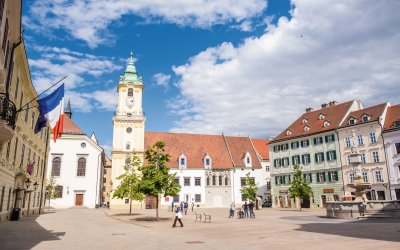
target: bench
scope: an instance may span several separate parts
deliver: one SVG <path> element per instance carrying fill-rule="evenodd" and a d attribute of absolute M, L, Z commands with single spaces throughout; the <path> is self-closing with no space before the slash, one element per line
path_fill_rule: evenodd
<path fill-rule="evenodd" d="M 201 222 L 202 218 L 202 215 L 201 214 L 197 214 L 195 211 L 196 218 L 195 223 L 197 220 L 198 218 Z"/>
<path fill-rule="evenodd" d="M 204 216 L 205 220 L 204 223 L 208 222 L 206 221 L 208 220 L 211 224 L 211 215 L 206 215 L 204 212 Z"/>

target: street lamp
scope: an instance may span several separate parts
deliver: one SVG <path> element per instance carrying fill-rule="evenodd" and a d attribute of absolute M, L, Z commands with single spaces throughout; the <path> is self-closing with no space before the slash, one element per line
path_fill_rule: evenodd
<path fill-rule="evenodd" d="M 33 183 L 34 189 L 36 191 L 39 184 L 38 184 L 36 180 L 34 184 Z"/>

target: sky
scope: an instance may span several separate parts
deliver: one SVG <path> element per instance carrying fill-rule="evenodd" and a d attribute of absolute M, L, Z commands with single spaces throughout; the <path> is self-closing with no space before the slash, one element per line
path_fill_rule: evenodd
<path fill-rule="evenodd" d="M 132 50 L 138 72 L 144 79 L 143 109 L 146 114 L 146 131 L 161 131 L 237 135 L 265 138 L 278 135 L 309 107 L 316 109 L 322 104 L 334 100 L 340 102 L 357 99 L 366 107 L 389 101 L 392 105 L 399 103 L 400 63 L 400 0 L 334 0 L 245 0 L 184 0 L 23 0 L 23 29 L 33 84 L 39 93 L 61 78 L 65 76 L 66 99 L 70 99 L 75 123 L 87 134 L 95 133 L 101 145 L 109 155 L 112 147 L 112 118 L 117 102 L 116 87 Z"/>

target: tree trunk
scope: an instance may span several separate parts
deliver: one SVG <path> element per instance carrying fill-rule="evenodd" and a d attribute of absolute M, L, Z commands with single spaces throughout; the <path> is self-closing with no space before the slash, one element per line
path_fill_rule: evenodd
<path fill-rule="evenodd" d="M 158 198 L 159 198 L 157 193 L 156 200 L 156 221 L 158 221 L 159 213 L 158 209 L 159 203 Z"/>
<path fill-rule="evenodd" d="M 132 199 L 128 199 L 130 200 L 130 213 L 129 211 L 130 215 L 132 212 Z"/>
<path fill-rule="evenodd" d="M 50 210 L 50 200 L 52 199 L 49 198 L 48 211 Z"/>

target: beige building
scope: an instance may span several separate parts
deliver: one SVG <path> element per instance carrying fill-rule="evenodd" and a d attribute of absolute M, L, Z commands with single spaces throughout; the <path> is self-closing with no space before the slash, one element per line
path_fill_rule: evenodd
<path fill-rule="evenodd" d="M 111 175 L 112 167 L 112 163 L 108 156 L 104 154 L 104 161 L 103 168 L 104 166 L 103 175 L 103 179 L 102 196 L 102 200 L 103 204 L 106 204 L 111 201 L 110 200 L 112 196 L 112 182 Z"/>
<path fill-rule="evenodd" d="M 386 113 L 389 103 L 383 103 L 378 105 L 363 109 L 351 112 L 346 118 L 342 125 L 338 130 L 339 141 L 342 166 L 345 195 L 351 195 L 354 190 L 346 185 L 354 181 L 355 175 L 350 160 L 351 148 L 354 143 L 357 150 L 361 155 L 361 169 L 364 181 L 372 184 L 371 188 L 367 193 L 368 199 L 377 200 L 381 200 L 390 199 L 390 195 L 388 186 L 388 171 L 387 171 L 384 147 L 382 136 L 382 128 L 385 121 Z"/>
<path fill-rule="evenodd" d="M 0 152 L 0 216 L 2 221 L 6 220 L 11 218 L 13 208 L 21 208 L 20 215 L 37 214 L 43 206 L 44 194 L 45 189 L 44 180 L 46 169 L 46 160 L 48 152 L 48 133 L 49 129 L 45 128 L 37 134 L 33 133 L 38 116 L 37 101 L 33 101 L 25 107 L 23 106 L 38 96 L 32 84 L 29 69 L 24 43 L 22 43 L 14 49 L 13 66 L 13 71 L 10 79 L 9 92 L 9 98 L 17 107 L 17 118 L 12 138 L 6 142 L 3 142 Z"/>

